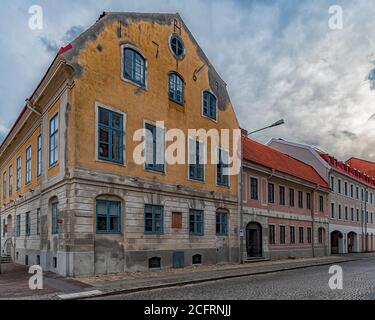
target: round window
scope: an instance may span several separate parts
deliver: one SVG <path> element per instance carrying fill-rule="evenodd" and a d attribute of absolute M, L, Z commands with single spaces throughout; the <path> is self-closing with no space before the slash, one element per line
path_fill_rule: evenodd
<path fill-rule="evenodd" d="M 185 50 L 184 45 L 180 37 L 174 34 L 174 35 L 171 36 L 170 41 L 170 48 L 177 58 L 183 58 Z"/>

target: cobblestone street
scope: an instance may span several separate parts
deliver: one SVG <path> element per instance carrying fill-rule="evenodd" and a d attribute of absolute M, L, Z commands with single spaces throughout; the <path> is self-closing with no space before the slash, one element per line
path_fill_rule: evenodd
<path fill-rule="evenodd" d="M 341 264 L 343 271 L 343 290 L 331 290 L 328 285 L 329 278 L 333 275 L 328 274 L 329 266 L 318 266 L 305 269 L 286 271 L 269 274 L 250 276 L 179 287 L 155 290 L 129 294 L 106 297 L 100 299 L 118 299 L 122 300 L 145 299 L 156 300 L 160 299 L 164 300 L 175 299 L 190 299 L 194 300 L 211 299 L 283 299 L 289 300 L 294 299 L 375 299 L 375 257 L 345 263 Z"/>

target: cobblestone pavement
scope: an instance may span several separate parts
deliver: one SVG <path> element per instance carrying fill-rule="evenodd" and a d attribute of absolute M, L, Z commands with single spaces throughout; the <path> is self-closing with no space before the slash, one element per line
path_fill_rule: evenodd
<path fill-rule="evenodd" d="M 333 299 L 337 300 L 344 299 L 375 299 L 375 257 L 340 264 L 343 269 L 343 290 L 331 290 L 328 285 L 329 278 L 333 275 L 328 274 L 329 266 L 320 266 L 303 269 L 279 272 L 270 274 L 259 275 L 223 280 L 206 283 L 154 290 L 122 295 L 99 298 L 102 299 L 114 299 L 123 300 L 148 299 L 153 300 L 157 299 L 166 300 L 175 299 L 179 300 L 192 299 L 190 300 L 217 299 L 221 300 L 228 299 L 243 299 L 256 300 L 267 299 L 280 300 L 307 299 L 311 300 L 320 299 Z"/>

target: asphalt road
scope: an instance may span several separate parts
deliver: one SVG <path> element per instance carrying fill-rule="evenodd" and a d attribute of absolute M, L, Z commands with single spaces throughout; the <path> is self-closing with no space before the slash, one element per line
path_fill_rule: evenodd
<path fill-rule="evenodd" d="M 176 287 L 99 298 L 109 300 L 196 300 L 213 299 L 222 300 L 226 299 L 241 300 L 259 300 L 263 299 L 282 300 L 309 299 L 309 300 L 322 299 L 333 299 L 338 300 L 342 299 L 355 300 L 360 299 L 375 300 L 375 257 L 371 257 L 366 259 L 344 263 L 340 265 L 343 271 L 343 290 L 332 290 L 329 286 L 329 280 L 332 275 L 328 273 L 330 266 L 322 266 L 255 276 L 251 276 L 217 281 L 180 287 Z"/>

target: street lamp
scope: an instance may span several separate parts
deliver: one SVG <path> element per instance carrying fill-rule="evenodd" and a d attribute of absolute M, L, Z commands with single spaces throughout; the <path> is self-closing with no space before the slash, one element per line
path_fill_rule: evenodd
<path fill-rule="evenodd" d="M 243 185 L 244 187 L 243 180 L 243 144 L 241 139 L 241 159 L 240 178 L 240 251 L 241 263 L 242 265 L 244 261 L 243 257 L 244 239 L 244 237 L 245 231 L 243 225 Z M 278 126 L 285 124 L 285 120 L 281 119 L 276 122 L 270 125 L 254 131 L 245 134 L 246 138 L 253 134 L 264 130 Z"/>

